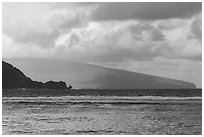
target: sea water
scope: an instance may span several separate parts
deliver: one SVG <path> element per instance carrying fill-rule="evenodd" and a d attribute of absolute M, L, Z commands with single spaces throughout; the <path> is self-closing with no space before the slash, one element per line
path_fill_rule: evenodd
<path fill-rule="evenodd" d="M 55 134 L 60 135 L 68 135 L 72 134 L 77 135 L 94 134 L 98 135 L 113 134 L 117 135 L 122 134 L 127 135 L 129 134 L 134 135 L 143 134 L 147 135 L 160 134 L 202 134 L 202 96 L 133 96 L 83 96 L 85 95 L 77 96 L 66 96 L 42 96 L 28 97 L 30 96 L 22 97 L 9 97 L 4 96 L 2 102 L 3 102 L 2 109 L 2 130 L 3 134 L 11 134 L 18 135 L 24 134 L 39 135 L 43 134 L 47 135 L 51 135 Z"/>

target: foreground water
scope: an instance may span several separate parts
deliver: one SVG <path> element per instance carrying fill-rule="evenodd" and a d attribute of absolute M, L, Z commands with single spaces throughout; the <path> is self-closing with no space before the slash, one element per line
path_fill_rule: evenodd
<path fill-rule="evenodd" d="M 156 134 L 202 134 L 202 101 L 201 97 L 163 97 L 155 96 L 127 97 L 119 96 L 121 97 L 85 96 L 62 96 L 60 97 L 3 97 L 3 103 L 2 128 L 3 134 L 47 134 L 45 135 L 54 134 L 103 134 Z"/>

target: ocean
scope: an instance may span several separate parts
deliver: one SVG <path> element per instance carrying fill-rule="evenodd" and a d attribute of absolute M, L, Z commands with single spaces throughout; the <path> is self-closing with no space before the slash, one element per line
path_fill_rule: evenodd
<path fill-rule="evenodd" d="M 93 89 L 63 90 L 31 90 L 18 89 L 14 90 L 3 90 L 2 107 L 2 134 L 7 135 L 84 135 L 88 134 L 101 135 L 148 135 L 181 135 L 185 134 L 190 135 L 202 135 L 202 90 L 189 90 L 178 90 L 174 89 L 168 90 L 127 90 L 123 89 L 119 90 L 97 90 Z"/>

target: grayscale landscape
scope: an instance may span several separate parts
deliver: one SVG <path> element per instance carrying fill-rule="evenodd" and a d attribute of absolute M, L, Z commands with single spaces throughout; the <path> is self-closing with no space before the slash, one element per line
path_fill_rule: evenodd
<path fill-rule="evenodd" d="M 202 2 L 96 2 L 2 2 L 2 135 L 8 135 L 202 135 Z"/>

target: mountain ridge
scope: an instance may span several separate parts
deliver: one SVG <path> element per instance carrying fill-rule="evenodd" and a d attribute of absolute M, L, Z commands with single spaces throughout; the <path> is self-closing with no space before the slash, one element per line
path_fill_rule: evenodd
<path fill-rule="evenodd" d="M 37 80 L 44 81 L 49 78 L 50 79 L 57 80 L 62 79 L 63 81 L 67 81 L 69 80 L 75 88 L 87 88 L 118 89 L 124 88 L 129 89 L 161 89 L 180 88 L 178 89 L 187 88 L 196 88 L 194 84 L 189 82 L 156 76 L 123 70 L 110 68 L 105 67 L 91 64 L 69 61 L 53 59 L 4 59 L 16 65 L 33 79 Z"/>
<path fill-rule="evenodd" d="M 30 78 L 25 75 L 21 70 L 8 63 L 4 61 L 2 61 L 2 88 L 5 89 L 14 89 L 19 88 L 42 89 L 67 89 L 66 83 L 62 81 L 57 82 L 53 81 L 49 81 L 44 83 L 42 82 L 34 81 Z"/>

